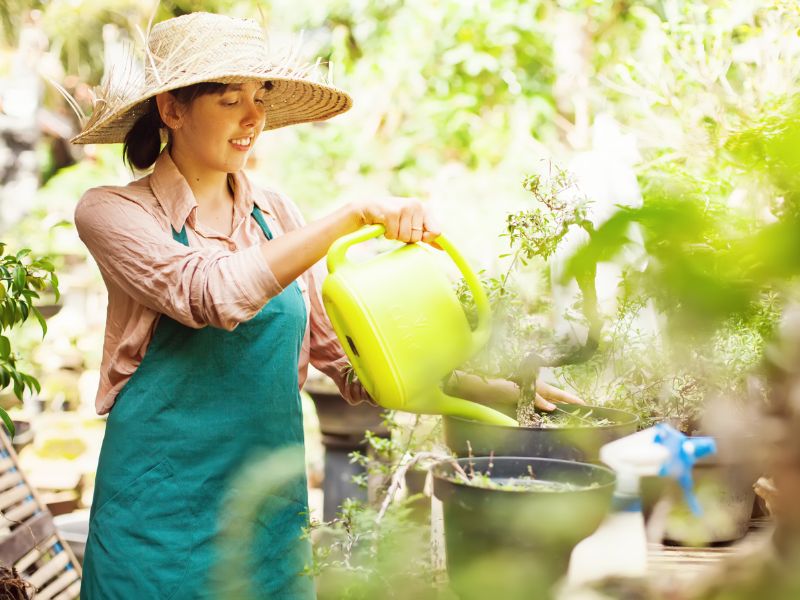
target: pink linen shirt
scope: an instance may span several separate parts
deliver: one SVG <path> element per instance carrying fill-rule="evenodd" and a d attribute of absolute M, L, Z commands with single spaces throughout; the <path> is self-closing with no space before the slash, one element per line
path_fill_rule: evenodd
<path fill-rule="evenodd" d="M 166 151 L 161 153 L 152 173 L 125 186 L 97 187 L 87 191 L 76 206 L 75 223 L 80 237 L 96 261 L 108 290 L 108 309 L 96 409 L 99 415 L 110 412 L 116 397 L 142 361 L 162 313 L 191 328 L 211 326 L 231 330 L 256 315 L 267 302 L 282 290 L 258 246 L 267 238 L 251 215 L 254 204 L 262 211 L 274 238 L 305 224 L 295 204 L 275 191 L 254 187 L 243 172 L 229 175 L 234 193 L 234 219 L 231 237 L 205 227 L 197 219 L 197 204 L 190 187 Z M 334 380 L 344 397 L 353 404 L 369 397 L 358 381 L 346 382 L 349 363 L 321 304 L 321 262 L 297 279 L 307 308 L 307 324 L 298 367 L 300 387 L 305 381 L 309 362 Z M 171 227 L 180 232 L 185 225 L 190 247 L 173 240 Z"/>

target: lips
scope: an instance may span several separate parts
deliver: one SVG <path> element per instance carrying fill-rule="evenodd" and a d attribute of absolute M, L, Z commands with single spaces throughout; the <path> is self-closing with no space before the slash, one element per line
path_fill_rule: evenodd
<path fill-rule="evenodd" d="M 251 145 L 253 140 L 253 136 L 248 136 L 246 137 L 238 138 L 230 140 L 231 144 L 238 149 L 248 149 Z"/>

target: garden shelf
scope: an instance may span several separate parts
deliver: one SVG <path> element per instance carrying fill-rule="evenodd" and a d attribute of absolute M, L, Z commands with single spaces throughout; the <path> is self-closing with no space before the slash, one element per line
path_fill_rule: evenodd
<path fill-rule="evenodd" d="M 31 486 L 19 466 L 18 458 L 6 434 L 0 431 L 0 564 L 7 567 L 14 566 L 22 578 L 34 586 L 36 600 L 70 600 L 79 598 L 81 577 L 80 566 L 73 553 L 55 529 L 52 515 Z"/>

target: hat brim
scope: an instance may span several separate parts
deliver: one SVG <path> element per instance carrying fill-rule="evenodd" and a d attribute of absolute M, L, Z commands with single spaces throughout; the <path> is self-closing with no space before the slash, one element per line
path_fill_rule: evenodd
<path fill-rule="evenodd" d="M 301 123 L 324 121 L 349 110 L 352 105 L 352 98 L 345 92 L 335 87 L 301 78 L 282 75 L 271 76 L 267 73 L 228 73 L 217 76 L 206 75 L 202 77 L 184 79 L 179 85 L 168 85 L 152 89 L 136 98 L 104 111 L 98 112 L 96 122 L 91 118 L 82 132 L 70 141 L 74 144 L 103 144 L 122 143 L 135 122 L 145 112 L 147 101 L 161 93 L 203 82 L 236 83 L 251 81 L 271 81 L 273 85 L 268 94 L 268 105 L 264 130 L 270 130 Z"/>

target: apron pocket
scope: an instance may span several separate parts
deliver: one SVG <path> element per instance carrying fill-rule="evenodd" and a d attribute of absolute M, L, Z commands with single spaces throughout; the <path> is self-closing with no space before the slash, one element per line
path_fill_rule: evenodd
<path fill-rule="evenodd" d="M 90 542 L 93 547 L 93 569 L 104 590 L 103 598 L 171 598 L 178 592 L 188 568 L 193 545 L 192 526 L 193 517 L 190 506 L 169 462 L 164 460 L 143 473 L 102 505 L 96 514 L 90 528 Z"/>

